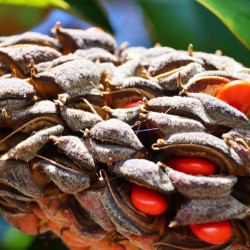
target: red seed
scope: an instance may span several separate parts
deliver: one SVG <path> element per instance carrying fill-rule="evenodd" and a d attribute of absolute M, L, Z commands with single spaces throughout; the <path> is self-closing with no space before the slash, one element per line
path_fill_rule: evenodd
<path fill-rule="evenodd" d="M 167 201 L 164 195 L 165 194 L 163 194 L 159 192 L 145 187 L 134 184 L 133 183 L 131 195 L 131 200 L 134 206 L 140 211 L 146 214 L 153 215 L 159 215 L 166 211 L 166 210 L 168 206 Z"/>
<path fill-rule="evenodd" d="M 230 238 L 232 234 L 232 228 L 230 223 L 226 220 L 223 221 L 206 223 L 202 224 L 191 224 L 190 227 L 193 233 L 200 239 L 208 243 L 213 244 L 222 244 L 228 241 Z"/>
<path fill-rule="evenodd" d="M 204 159 L 191 157 L 172 157 L 166 160 L 166 164 L 170 167 L 180 172 L 182 172 L 188 174 L 197 175 L 201 175 L 206 176 L 211 175 L 216 173 L 216 167 L 210 162 Z"/>
<path fill-rule="evenodd" d="M 246 114 L 250 108 L 250 83 L 242 80 L 234 80 L 223 86 L 223 87 L 218 93 L 216 96 L 219 99 L 225 102 L 234 107 L 240 111 Z"/>
<path fill-rule="evenodd" d="M 142 105 L 144 103 L 140 101 L 139 102 L 135 102 L 131 103 L 128 104 L 123 107 L 125 109 L 136 107 L 139 105 Z"/>

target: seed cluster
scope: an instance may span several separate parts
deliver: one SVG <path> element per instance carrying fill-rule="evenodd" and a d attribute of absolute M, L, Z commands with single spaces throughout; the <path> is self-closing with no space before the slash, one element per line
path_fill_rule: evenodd
<path fill-rule="evenodd" d="M 215 97 L 222 87 L 234 80 L 250 81 L 249 69 L 232 59 L 219 53 L 211 54 L 193 51 L 190 45 L 187 52 L 159 46 L 153 48 L 135 47 L 127 48 L 124 43 L 118 49 L 113 36 L 99 30 L 76 30 L 63 28 L 58 24 L 52 29 L 53 37 L 29 32 L 0 39 L 0 151 L 0 213 L 12 225 L 27 234 L 40 234 L 50 231 L 62 239 L 70 249 L 243 249 L 250 247 L 249 233 L 250 225 L 249 209 L 250 141 L 250 121 L 247 115 Z M 213 222 L 218 222 L 228 220 L 233 232 L 224 242 L 211 244 L 197 237 L 192 231 L 190 225 Z M 143 190 L 151 189 L 164 200 L 164 213 L 154 215 L 145 213 L 136 208 L 131 200 L 131 190 L 140 185 Z M 168 166 L 167 160 L 174 157 L 182 158 L 194 157 L 203 159 L 213 164 L 216 170 L 214 174 L 206 176 L 185 173 Z"/>

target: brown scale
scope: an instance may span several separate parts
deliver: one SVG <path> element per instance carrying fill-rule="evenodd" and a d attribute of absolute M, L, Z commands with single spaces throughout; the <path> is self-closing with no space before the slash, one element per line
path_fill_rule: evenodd
<path fill-rule="evenodd" d="M 32 45 L 21 44 L 19 45 L 15 45 L 8 47 L 4 48 L 0 48 L 0 61 L 12 69 L 15 69 L 17 77 L 24 78 L 26 78 L 29 74 L 28 66 L 30 62 L 31 58 L 33 60 L 35 64 L 47 61 L 50 61 L 61 56 L 61 53 L 54 49 L 49 47 L 44 46 Z"/>
<path fill-rule="evenodd" d="M 109 34 L 105 32 L 96 32 L 88 31 L 77 29 L 71 29 L 63 28 L 61 27 L 59 21 L 51 31 L 60 42 L 62 44 L 63 50 L 62 50 L 64 55 L 65 54 L 72 53 L 78 49 L 86 49 L 94 47 L 99 47 L 103 48 L 112 53 L 113 53 L 116 47 L 116 42 L 113 37 Z"/>

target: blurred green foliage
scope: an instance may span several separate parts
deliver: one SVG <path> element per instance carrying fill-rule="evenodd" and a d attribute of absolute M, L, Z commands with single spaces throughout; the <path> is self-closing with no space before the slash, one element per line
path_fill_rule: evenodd
<path fill-rule="evenodd" d="M 233 57 L 247 66 L 250 67 L 250 52 L 228 29 L 217 17 L 206 8 L 193 0 L 137 0 L 142 7 L 150 30 L 153 41 L 161 43 L 163 45 L 173 47 L 177 49 L 186 49 L 191 42 L 194 46 L 194 50 L 199 50 L 212 53 L 219 49 L 222 50 L 223 54 Z M 246 24 L 250 22 L 250 0 L 248 3 L 242 7 L 248 9 L 248 13 L 244 11 L 245 15 L 244 18 L 240 19 L 238 26 L 242 25 L 242 30 L 248 40 L 250 34 L 249 30 L 250 24 Z M 241 10 L 242 8 L 241 4 L 245 4 L 245 0 L 241 0 L 237 1 L 233 0 L 229 0 L 225 1 L 221 0 L 216 0 L 214 1 L 223 2 L 224 6 L 233 2 L 237 3 L 241 8 L 235 8 L 235 14 L 237 14 L 237 10 Z M 234 18 L 227 15 L 228 20 L 233 23 Z M 248 45 L 250 47 L 250 40 Z"/>
<path fill-rule="evenodd" d="M 142 9 L 145 19 L 145 23 L 151 33 L 152 43 L 158 42 L 164 46 L 169 46 L 178 49 L 186 49 L 191 42 L 194 46 L 194 50 L 200 50 L 209 52 L 213 52 L 218 49 L 222 50 L 223 54 L 233 57 L 244 64 L 245 66 L 250 67 L 250 50 L 250 34 L 249 30 L 250 24 L 250 0 L 187 0 L 134 0 Z M 103 7 L 103 2 L 99 0 L 37 0 L 30 1 L 22 0 L 0 0 L 1 7 L 0 12 L 0 30 L 14 33 L 21 32 L 37 24 L 45 15 L 40 10 L 48 10 L 53 7 L 60 8 L 80 17 L 96 26 L 101 27 L 107 31 L 112 33 L 112 26 Z M 11 10 L 6 16 L 6 9 L 2 9 L 6 4 Z M 19 11 L 13 12 L 14 5 L 18 6 Z M 6 25 L 6 19 L 8 19 L 8 28 Z M 117 0 L 106 0 L 114 2 Z"/>

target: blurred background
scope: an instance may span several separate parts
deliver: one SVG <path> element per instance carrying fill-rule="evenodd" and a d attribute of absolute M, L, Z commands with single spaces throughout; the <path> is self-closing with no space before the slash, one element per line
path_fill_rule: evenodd
<path fill-rule="evenodd" d="M 189 44 L 192 43 L 195 51 L 204 51 L 212 53 L 219 49 L 226 55 L 233 57 L 247 67 L 250 67 L 249 32 L 245 32 L 247 42 L 240 42 L 217 16 L 195 0 L 92 0 L 70 0 L 66 1 L 58 0 L 36 0 L 32 1 L 4 0 L 0 1 L 0 36 L 5 36 L 23 32 L 30 30 L 50 35 L 50 30 L 59 20 L 62 27 L 86 29 L 91 26 L 99 26 L 114 35 L 119 46 L 123 41 L 128 41 L 130 46 L 142 46 L 149 47 L 154 46 L 155 43 L 159 43 L 163 46 L 168 46 L 178 49 L 186 50 Z M 38 237 L 24 235 L 13 228 L 2 218 L 0 218 L 0 250 L 45 249 L 66 249 L 59 241 L 49 234 Z M 236 16 L 235 25 L 249 28 L 250 22 L 250 0 L 230 0 L 226 1 L 222 0 L 217 0 L 217 3 L 229 5 L 231 12 L 229 16 Z M 238 10 L 242 11 L 242 14 L 237 13 Z M 232 8 L 229 4 L 234 4 Z"/>

